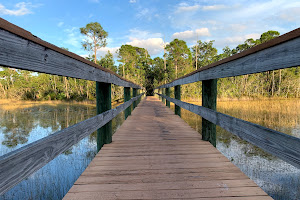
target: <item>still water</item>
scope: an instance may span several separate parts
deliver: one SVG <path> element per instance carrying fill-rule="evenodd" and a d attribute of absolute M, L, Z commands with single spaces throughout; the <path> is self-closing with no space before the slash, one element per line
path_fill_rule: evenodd
<path fill-rule="evenodd" d="M 277 200 L 300 200 L 300 170 L 285 162 L 265 152 L 249 143 L 242 140 L 218 126 L 217 127 L 217 149 L 237 166 L 249 177 L 253 180 L 270 196 Z M 235 101 L 217 102 L 217 111 L 254 123 L 300 138 L 300 99 L 287 100 Z M 182 118 L 192 127 L 201 133 L 201 117 L 189 111 L 182 109 Z M 174 111 L 174 104 L 171 103 L 171 107 Z M 200 105 L 200 103 L 190 102 L 191 103 Z"/>
<path fill-rule="evenodd" d="M 65 104 L 47 105 L 37 105 L 28 108 L 12 109 L 0 109 L 0 156 L 19 148 L 67 127 L 96 115 L 96 106 Z M 62 199 L 91 161 L 96 154 L 97 147 L 96 138 L 96 133 L 92 133 L 91 135 L 83 139 L 78 143 L 57 157 L 42 168 L 17 185 L 9 191 L 0 197 L 1 200 L 10 199 L 49 199 L 53 200 L 58 199 Z M 122 112 L 112 121 L 113 133 L 124 122 L 124 113 Z"/>
<path fill-rule="evenodd" d="M 36 105 L 26 108 L 0 109 L 0 155 L 3 155 L 64 128 L 96 115 L 96 110 L 94 106 L 65 104 L 58 104 L 56 105 Z M 217 147 L 220 151 L 270 195 L 275 199 L 300 199 L 300 170 L 268 154 L 248 143 L 239 139 L 221 128 L 217 126 Z M 61 199 L 68 191 L 96 154 L 96 134 L 93 133 L 53 160 L 45 166 L 0 197 L 0 199 Z M 300 138 L 300 100 L 292 100 L 256 101 L 236 101 L 218 102 L 217 111 L 239 118 L 271 128 Z M 201 134 L 201 117 L 198 116 L 186 110 L 182 110 L 182 118 Z M 120 113 L 112 122 L 114 131 L 124 122 L 124 113 Z"/>

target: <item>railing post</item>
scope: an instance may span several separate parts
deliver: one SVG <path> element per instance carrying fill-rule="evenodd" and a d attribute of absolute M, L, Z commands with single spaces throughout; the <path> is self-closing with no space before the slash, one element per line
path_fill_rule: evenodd
<path fill-rule="evenodd" d="M 130 88 L 131 87 L 124 87 L 124 102 L 129 101 L 131 99 Z M 125 110 L 124 114 L 125 112 L 125 118 L 126 120 L 128 116 L 131 115 L 131 106 L 130 106 Z"/>
<path fill-rule="evenodd" d="M 175 86 L 174 93 L 175 99 L 180 100 L 181 100 L 181 87 L 182 86 L 179 85 Z M 175 114 L 179 116 L 181 116 L 181 110 L 180 106 L 179 106 L 175 104 Z"/>
<path fill-rule="evenodd" d="M 111 109 L 111 84 L 109 83 L 96 82 L 96 106 L 97 114 L 100 114 Z M 99 152 L 103 145 L 107 144 L 112 142 L 112 123 L 111 121 L 99 129 L 97 131 L 97 151 Z"/>
<path fill-rule="evenodd" d="M 170 97 L 170 88 L 166 88 L 166 96 Z M 167 105 L 170 109 L 170 101 L 166 100 L 166 107 Z"/>
<path fill-rule="evenodd" d="M 162 94 L 164 95 L 165 94 L 164 90 L 165 92 L 165 88 L 162 88 L 161 93 Z M 164 98 L 162 97 L 161 99 L 163 103 L 164 105 L 165 103 Z"/>
<path fill-rule="evenodd" d="M 135 88 L 133 88 L 133 97 L 136 97 L 137 95 L 137 89 Z M 137 105 L 137 101 L 134 101 L 133 104 L 133 109 L 135 109 Z"/>
<path fill-rule="evenodd" d="M 217 92 L 217 79 L 210 79 L 212 80 L 208 80 L 202 81 L 202 106 L 213 110 L 216 110 Z M 206 141 L 209 141 L 215 148 L 216 146 L 216 125 L 210 122 L 203 118 L 202 119 L 202 139 Z"/>

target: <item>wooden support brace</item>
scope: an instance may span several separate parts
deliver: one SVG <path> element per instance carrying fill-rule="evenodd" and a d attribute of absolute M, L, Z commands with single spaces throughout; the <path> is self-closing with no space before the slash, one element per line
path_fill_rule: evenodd
<path fill-rule="evenodd" d="M 96 99 L 97 111 L 97 115 L 102 113 L 111 109 L 111 84 L 109 83 L 96 82 Z M 112 142 L 112 123 L 111 121 L 99 129 L 97 131 L 97 151 L 99 152 L 102 147 L 104 144 L 108 144 Z"/>
<path fill-rule="evenodd" d="M 131 97 L 130 87 L 124 87 L 124 102 L 128 101 L 132 98 Z M 125 112 L 125 121 L 130 114 L 131 116 L 131 106 L 130 106 L 125 110 L 124 114 Z"/>
<path fill-rule="evenodd" d="M 179 85 L 175 86 L 174 93 L 175 99 L 180 100 L 181 100 L 181 87 L 182 86 Z M 175 114 L 179 116 L 181 116 L 181 110 L 180 106 L 179 106 L 175 104 Z"/>
<path fill-rule="evenodd" d="M 217 90 L 217 79 L 212 79 L 208 80 L 202 81 L 202 106 L 213 110 L 216 111 Z M 216 147 L 216 125 L 203 118 L 202 119 L 202 139 L 206 141 L 209 141 L 212 145 Z"/>

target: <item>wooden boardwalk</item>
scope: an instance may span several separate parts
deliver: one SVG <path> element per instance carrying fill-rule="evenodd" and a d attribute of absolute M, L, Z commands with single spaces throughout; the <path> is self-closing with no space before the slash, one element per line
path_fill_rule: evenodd
<path fill-rule="evenodd" d="M 251 200 L 261 200 L 272 199 L 215 148 L 210 143 L 201 140 L 201 136 L 178 116 L 174 115 L 172 111 L 161 103 L 156 97 L 147 97 L 138 106 L 113 136 L 113 143 L 105 145 L 78 179 L 64 198 L 65 200 L 72 199 L 191 199 L 207 199 L 212 200 L 216 199 Z"/>

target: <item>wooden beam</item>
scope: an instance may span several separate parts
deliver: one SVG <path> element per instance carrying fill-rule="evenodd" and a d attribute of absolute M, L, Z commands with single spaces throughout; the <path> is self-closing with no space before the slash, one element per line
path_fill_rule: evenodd
<path fill-rule="evenodd" d="M 170 88 L 166 88 L 165 90 L 166 92 L 166 96 L 170 97 Z M 166 106 L 170 107 L 170 103 L 166 98 Z"/>
<path fill-rule="evenodd" d="M 97 115 L 102 113 L 111 109 L 111 85 L 110 83 L 106 83 L 96 82 L 96 97 L 97 111 Z M 109 121 L 109 122 L 97 130 L 97 152 L 101 151 L 100 150 L 104 144 L 108 144 L 112 142 L 112 121 Z"/>
<path fill-rule="evenodd" d="M 158 88 L 162 88 L 173 87 L 177 85 L 181 85 L 206 80 L 228 77 L 257 73 L 268 71 L 281 69 L 285 68 L 296 67 L 300 65 L 300 54 L 298 53 L 300 50 L 300 28 L 295 30 L 274 39 L 251 48 L 238 54 L 232 56 L 216 62 L 192 72 L 191 73 L 177 79 L 172 82 L 158 87 Z"/>
<path fill-rule="evenodd" d="M 142 95 L 137 96 L 115 108 L 100 114 L 76 124 L 43 138 L 11 152 L 4 155 L 0 157 L 0 195 L 4 194 L 4 193 L 24 179 L 26 178 L 52 160 L 57 156 L 68 149 L 75 144 L 77 144 L 80 140 L 89 135 L 110 121 L 120 113 L 127 108 Z"/>
<path fill-rule="evenodd" d="M 131 95 L 130 87 L 124 87 L 124 102 L 128 101 L 129 99 L 130 101 Z M 129 107 L 125 110 L 124 115 L 125 113 L 125 121 L 130 114 L 131 116 L 131 107 Z"/>
<path fill-rule="evenodd" d="M 215 111 L 204 107 L 184 102 L 166 96 L 160 95 L 167 99 L 180 107 L 199 115 L 209 121 L 219 126 L 248 142 L 277 157 L 298 168 L 300 168 L 300 138 L 299 138 L 282 133 L 262 126 L 246 121 L 221 113 Z"/>
<path fill-rule="evenodd" d="M 174 93 L 175 99 L 180 100 L 181 100 L 181 86 L 179 85 L 177 86 L 175 86 L 174 91 L 175 95 Z M 181 116 L 181 108 L 177 105 L 175 105 L 175 114 L 179 116 Z"/>
<path fill-rule="evenodd" d="M 26 70 L 45 73 L 76 78 L 100 82 L 111 83 L 124 87 L 141 88 L 141 87 L 123 78 L 111 71 L 102 67 L 75 54 L 62 49 L 53 45 L 33 36 L 23 35 L 21 36 L 3 29 L 2 20 L 0 17 L 0 66 L 9 67 Z"/>
<path fill-rule="evenodd" d="M 217 93 L 217 79 L 211 79 L 213 80 L 208 80 L 202 81 L 202 106 L 210 109 L 216 111 Z M 206 141 L 209 141 L 215 148 L 216 146 L 216 125 L 213 123 L 209 121 L 204 118 L 202 118 L 202 139 Z"/>

